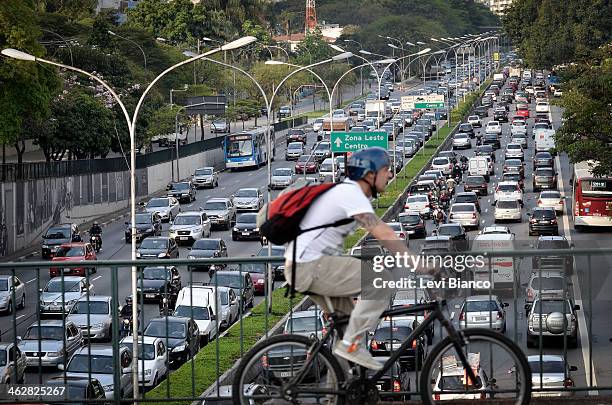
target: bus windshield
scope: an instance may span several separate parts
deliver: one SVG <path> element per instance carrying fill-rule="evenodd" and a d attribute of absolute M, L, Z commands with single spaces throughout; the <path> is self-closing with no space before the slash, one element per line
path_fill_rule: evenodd
<path fill-rule="evenodd" d="M 252 139 L 250 135 L 238 135 L 240 136 L 229 137 L 227 138 L 226 147 L 226 152 L 228 157 L 240 157 L 251 156 L 253 153 L 253 143 Z"/>
<path fill-rule="evenodd" d="M 581 187 L 583 195 L 600 196 L 604 196 L 612 197 L 612 179 L 600 178 L 601 179 L 596 178 L 594 179 L 585 179 L 581 180 Z"/>

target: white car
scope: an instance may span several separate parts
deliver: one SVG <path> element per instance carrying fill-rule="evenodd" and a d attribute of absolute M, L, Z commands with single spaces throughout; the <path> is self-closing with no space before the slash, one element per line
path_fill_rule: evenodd
<path fill-rule="evenodd" d="M 173 197 L 164 197 L 160 198 L 152 198 L 145 206 L 145 211 L 151 213 L 157 213 L 160 217 L 162 221 L 170 221 L 179 214 L 180 210 L 180 205 L 177 199 Z"/>
<path fill-rule="evenodd" d="M 323 311 L 316 307 L 312 310 L 298 311 L 292 313 L 290 318 L 286 320 L 283 331 L 284 334 L 295 334 L 310 337 L 314 335 L 319 339 L 322 339 L 325 328 L 325 320 Z"/>
<path fill-rule="evenodd" d="M 470 137 L 465 133 L 458 133 L 453 136 L 452 145 L 453 150 L 458 149 L 471 149 L 472 146 Z"/>
<path fill-rule="evenodd" d="M 512 199 L 523 202 L 523 194 L 518 182 L 514 181 L 505 181 L 503 182 L 499 182 L 496 188 L 494 196 L 494 201 L 505 199 Z"/>
<path fill-rule="evenodd" d="M 526 122 L 522 120 L 514 120 L 510 126 L 510 130 L 511 136 L 518 135 L 526 135 L 528 130 Z"/>
<path fill-rule="evenodd" d="M 175 240 L 177 244 L 183 242 L 192 243 L 201 238 L 209 238 L 211 234 L 211 230 L 212 224 L 206 213 L 202 211 L 190 211 L 186 212 L 183 212 L 177 215 L 169 229 L 169 237 Z"/>
<path fill-rule="evenodd" d="M 546 113 L 550 112 L 550 107 L 548 103 L 546 102 L 538 102 L 535 107 L 536 113 Z"/>
<path fill-rule="evenodd" d="M 453 164 L 448 157 L 438 157 L 433 159 L 431 166 L 432 170 L 441 170 L 445 176 L 449 176 L 452 174 Z"/>
<path fill-rule="evenodd" d="M 339 182 L 341 178 L 341 174 L 340 165 L 336 158 L 335 161 L 330 158 L 326 158 L 321 164 L 319 168 L 319 181 L 324 182 L 327 178 L 331 180 L 335 180 L 335 182 Z"/>
<path fill-rule="evenodd" d="M 480 117 L 477 115 L 472 115 L 467 118 L 467 123 L 468 123 L 472 124 L 473 127 L 477 127 L 481 128 L 482 127 L 482 123 Z"/>
<path fill-rule="evenodd" d="M 499 221 L 516 221 L 521 222 L 522 218 L 522 209 L 521 205 L 519 201 L 514 199 L 500 199 L 496 201 L 494 215 L 494 219 L 496 223 Z"/>
<path fill-rule="evenodd" d="M 557 397 L 574 396 L 576 392 L 564 389 L 574 387 L 574 380 L 571 372 L 578 370 L 576 366 L 570 366 L 563 355 L 534 355 L 526 357 L 532 373 L 532 385 L 534 389 L 545 388 L 558 388 L 560 391 L 552 391 L 532 392 L 532 397 Z"/>
<path fill-rule="evenodd" d="M 295 176 L 291 168 L 276 168 L 272 173 L 270 184 L 270 189 L 275 189 L 279 188 L 282 189 L 290 186 L 295 180 Z"/>
<path fill-rule="evenodd" d="M 562 214 L 564 210 L 564 198 L 559 191 L 555 190 L 548 190 L 546 191 L 542 191 L 539 196 L 537 203 L 537 207 L 549 207 L 554 208 L 557 214 Z"/>
<path fill-rule="evenodd" d="M 499 136 L 502 134 L 502 125 L 497 121 L 489 121 L 487 124 L 485 129 L 485 133 L 490 134 L 495 134 Z"/>
<path fill-rule="evenodd" d="M 436 374 L 433 392 L 436 402 L 441 401 L 447 401 L 452 404 L 453 400 L 462 399 L 477 400 L 487 396 L 485 392 L 477 392 L 491 389 L 489 379 L 483 368 L 480 365 L 480 353 L 467 353 L 468 362 L 476 372 L 481 382 L 480 388 L 476 388 L 474 384 L 469 381 L 466 382 L 466 372 L 461 362 L 457 359 L 453 353 L 442 358 L 442 364 L 436 366 Z M 463 393 L 460 391 L 474 391 L 476 392 Z"/>
<path fill-rule="evenodd" d="M 333 111 L 332 116 L 334 118 L 343 118 L 347 117 L 347 114 L 345 110 L 341 109 L 337 109 Z"/>
<path fill-rule="evenodd" d="M 422 216 L 426 218 L 430 217 L 431 213 L 431 206 L 428 195 L 418 195 L 408 196 L 405 202 L 404 207 L 404 212 L 413 211 L 417 211 Z"/>
<path fill-rule="evenodd" d="M 522 144 L 518 143 L 510 143 L 506 146 L 505 155 L 505 159 L 518 159 L 523 160 L 524 158 L 524 153 Z"/>
<path fill-rule="evenodd" d="M 479 232 L 479 235 L 496 234 L 512 234 L 512 233 L 508 227 L 504 226 L 488 226 L 484 228 Z"/>
<path fill-rule="evenodd" d="M 181 289 L 177 297 L 173 316 L 192 318 L 197 325 L 199 330 L 201 347 L 205 345 L 216 337 L 218 333 L 216 315 L 213 307 L 214 301 L 214 296 L 209 289 L 200 288 L 196 285 L 191 285 Z"/>
<path fill-rule="evenodd" d="M 480 215 L 477 210 L 477 207 L 472 203 L 453 203 L 450 209 L 449 218 L 449 222 L 453 223 L 457 223 L 461 224 L 465 228 L 471 228 L 478 229 L 480 225 Z"/>
<path fill-rule="evenodd" d="M 322 128 L 323 123 L 324 119 L 322 118 L 316 118 L 314 122 L 312 128 L 315 133 L 320 131 Z"/>
<path fill-rule="evenodd" d="M 169 372 L 168 363 L 169 365 L 168 355 L 168 351 L 162 338 L 156 337 L 144 336 L 137 339 L 138 349 L 138 377 L 140 384 L 144 384 L 145 387 L 153 387 L 157 386 L 159 382 L 166 378 Z M 126 347 L 131 351 L 133 347 L 133 336 L 126 336 L 121 340 L 120 345 Z"/>

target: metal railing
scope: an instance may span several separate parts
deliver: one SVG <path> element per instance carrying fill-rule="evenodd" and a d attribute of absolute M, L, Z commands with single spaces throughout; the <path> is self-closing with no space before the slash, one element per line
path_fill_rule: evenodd
<path fill-rule="evenodd" d="M 293 311 L 308 308 L 311 303 L 285 298 L 281 288 L 283 257 L 250 257 L 245 258 L 126 260 L 110 260 L 86 262 L 34 262 L 0 263 L 0 308 L 10 311 L 1 320 L 0 360 L 5 356 L 4 366 L 0 366 L 0 381 L 5 388 L 18 384 L 79 388 L 88 381 L 94 393 L 100 390 L 108 395 L 108 399 L 78 399 L 88 403 L 132 403 L 132 366 L 145 371 L 138 374 L 140 402 L 185 402 L 226 397 L 227 386 L 231 384 L 236 361 L 260 339 L 280 332 Z M 467 297 L 475 294 L 496 296 L 508 303 L 505 335 L 521 344 L 526 354 L 538 356 L 552 353 L 561 356 L 565 365 L 580 366 L 578 372 L 569 366 L 565 373 L 572 374 L 562 387 L 534 386 L 535 396 L 548 392 L 567 394 L 578 391 L 598 392 L 612 390 L 612 385 L 605 380 L 608 364 L 602 363 L 593 368 L 601 347 L 594 348 L 594 328 L 603 327 L 608 319 L 594 319 L 593 314 L 597 309 L 592 273 L 612 256 L 612 248 L 582 248 L 537 250 L 517 242 L 515 250 L 475 251 L 458 251 L 456 245 L 436 253 L 445 257 L 481 257 L 486 265 L 479 270 L 492 285 L 480 291 L 450 288 L 436 291 L 436 295 L 447 300 L 451 309 L 459 309 Z M 578 349 L 573 348 L 573 328 L 561 320 L 561 325 L 544 323 L 541 317 L 529 327 L 530 312 L 525 311 L 526 282 L 547 272 L 558 272 L 565 276 L 561 296 L 566 297 L 576 318 L 567 321 L 578 326 Z M 131 265 L 139 266 L 138 295 L 132 303 L 139 306 L 139 330 L 148 337 L 138 339 L 141 356 L 133 363 L 131 356 L 132 338 L 124 324 L 134 320 L 121 314 L 132 314 L 126 296 L 129 292 Z M 476 279 L 476 270 L 472 268 L 459 272 L 457 267 L 444 265 L 444 277 L 472 281 Z M 496 270 L 500 269 L 500 259 L 511 261 L 510 282 L 500 290 Z M 403 396 L 417 398 L 419 371 L 413 370 L 411 376 L 410 390 L 388 393 L 389 397 Z M 31 398 L 27 402 L 36 403 L 55 401 L 71 403 L 59 396 Z M 540 283 L 534 295 L 545 300 L 546 286 Z M 14 403 L 15 399 L 2 391 L 0 403 Z M 533 339 L 535 349 L 524 347 L 525 338 Z M 268 294 L 270 283 L 275 287 L 272 295 Z M 17 308 L 22 302 L 25 293 L 25 308 Z M 23 361 L 30 366 L 22 373 Z M 596 382 L 595 370 L 603 379 Z M 581 309 L 572 306 L 580 302 Z"/>

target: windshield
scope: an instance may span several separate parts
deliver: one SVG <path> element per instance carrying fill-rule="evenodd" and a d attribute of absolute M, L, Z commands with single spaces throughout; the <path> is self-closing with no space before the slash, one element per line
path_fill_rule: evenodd
<path fill-rule="evenodd" d="M 213 169 L 211 168 L 205 168 L 201 169 L 197 169 L 195 172 L 195 173 L 196 176 L 211 175 L 213 174 Z"/>
<path fill-rule="evenodd" d="M 115 366 L 113 360 L 113 356 L 109 356 L 92 354 L 89 356 L 85 354 L 75 354 L 72 358 L 67 369 L 68 372 L 97 374 L 114 374 Z"/>
<path fill-rule="evenodd" d="M 155 346 L 152 344 L 142 344 L 142 342 L 138 342 L 138 360 L 155 360 Z M 120 345 L 127 348 L 131 351 L 133 347 L 131 341 L 126 343 L 123 343 Z"/>
<path fill-rule="evenodd" d="M 206 202 L 204 206 L 204 210 L 217 211 L 222 211 L 227 209 L 226 203 L 222 202 Z"/>
<path fill-rule="evenodd" d="M 142 241 L 141 248 L 144 249 L 167 249 L 168 245 L 168 241 L 165 239 L 154 239 L 146 238 Z"/>
<path fill-rule="evenodd" d="M 58 279 L 56 280 L 50 280 L 45 288 L 44 292 L 51 292 L 58 293 L 63 291 L 66 292 L 80 292 L 80 281 L 68 280 L 64 280 Z M 63 285 L 63 290 L 61 289 Z"/>
<path fill-rule="evenodd" d="M 460 127 L 460 131 L 472 131 L 473 129 L 472 125 L 470 124 L 461 124 Z"/>
<path fill-rule="evenodd" d="M 275 169 L 273 173 L 273 176 L 291 176 L 292 174 L 292 173 L 291 169 Z"/>
<path fill-rule="evenodd" d="M 455 202 L 460 203 L 475 203 L 477 200 L 477 196 L 473 195 L 457 195 L 455 199 Z"/>
<path fill-rule="evenodd" d="M 519 144 L 509 144 L 508 146 L 507 144 L 507 149 L 522 149 L 521 145 Z"/>
<path fill-rule="evenodd" d="M 412 196 L 407 198 L 406 203 L 416 203 L 420 202 L 421 203 L 425 203 L 428 201 L 426 196 Z"/>
<path fill-rule="evenodd" d="M 331 172 L 333 171 L 332 166 L 331 164 L 322 164 L 320 167 L 319 171 L 322 172 Z"/>
<path fill-rule="evenodd" d="M 534 310 L 536 313 L 549 314 L 555 312 L 559 312 L 568 314 L 572 312 L 570 305 L 567 301 L 563 301 L 557 300 L 556 301 L 550 300 L 538 300 L 534 306 Z"/>
<path fill-rule="evenodd" d="M 538 361 L 530 361 L 529 365 L 533 374 L 536 375 L 540 373 L 544 374 L 549 373 L 553 373 L 564 374 L 566 369 L 563 361 L 542 361 L 536 360 Z"/>
<path fill-rule="evenodd" d="M 564 279 L 561 277 L 535 277 L 531 283 L 531 288 L 537 291 L 542 290 L 564 290 Z"/>
<path fill-rule="evenodd" d="M 257 214 L 243 214 L 239 216 L 237 220 L 237 223 L 256 223 L 257 216 L 255 215 Z"/>
<path fill-rule="evenodd" d="M 438 233 L 440 235 L 445 235 L 453 237 L 456 236 L 463 234 L 462 230 L 460 226 L 440 226 Z"/>
<path fill-rule="evenodd" d="M 70 232 L 68 229 L 64 228 L 50 228 L 44 237 L 46 239 L 69 239 L 70 237 Z"/>
<path fill-rule="evenodd" d="M 484 177 L 480 176 L 470 176 L 466 178 L 466 183 L 471 184 L 481 184 L 485 182 Z"/>
<path fill-rule="evenodd" d="M 78 301 L 74 306 L 70 314 L 88 314 L 86 313 L 93 314 L 109 314 L 109 305 L 107 302 L 97 301 L 90 301 L 89 303 L 86 301 Z"/>
<path fill-rule="evenodd" d="M 181 339 L 186 337 L 186 331 L 185 324 L 182 322 L 170 321 L 166 322 L 163 318 L 162 320 L 151 321 L 145 330 L 144 333 L 145 336 L 161 337 L 165 337 Z"/>
<path fill-rule="evenodd" d="M 77 246 L 75 247 L 60 247 L 57 252 L 56 256 L 59 257 L 80 257 L 85 256 L 84 247 L 82 246 Z"/>
<path fill-rule="evenodd" d="M 328 143 L 320 143 L 316 146 L 315 150 L 325 151 L 330 149 L 330 144 Z"/>
<path fill-rule="evenodd" d="M 514 200 L 498 200 L 497 204 L 497 208 L 506 209 L 518 209 L 519 205 L 518 201 Z"/>
<path fill-rule="evenodd" d="M 146 267 L 143 271 L 143 279 L 150 280 L 170 280 L 171 270 L 163 267 Z"/>
<path fill-rule="evenodd" d="M 226 138 L 226 153 L 228 157 L 244 157 L 253 155 L 253 142 L 250 135 L 242 135 L 241 136 L 231 137 Z"/>
<path fill-rule="evenodd" d="M 215 240 L 205 239 L 200 239 L 195 242 L 192 247 L 192 250 L 219 250 L 219 241 Z"/>
<path fill-rule="evenodd" d="M 192 318 L 196 320 L 210 320 L 208 309 L 204 307 L 194 306 L 187 306 L 179 305 L 175 310 L 173 315 L 178 316 Z"/>
<path fill-rule="evenodd" d="M 303 149 L 303 147 L 302 143 L 291 143 L 288 145 L 288 149 L 292 149 L 301 150 Z"/>
<path fill-rule="evenodd" d="M 242 279 L 240 275 L 223 274 L 215 273 L 209 284 L 214 285 L 225 286 L 237 289 L 241 289 L 242 287 L 241 279 Z"/>
<path fill-rule="evenodd" d="M 537 169 L 536 172 L 536 176 L 553 176 L 554 174 L 553 170 L 549 169 Z"/>
<path fill-rule="evenodd" d="M 189 183 L 171 183 L 170 186 L 170 190 L 178 190 L 182 191 L 185 190 L 189 190 L 190 186 Z"/>
<path fill-rule="evenodd" d="M 467 301 L 464 308 L 464 312 L 481 312 L 498 311 L 498 307 L 496 301 Z"/>
<path fill-rule="evenodd" d="M 435 165 L 448 165 L 449 163 L 449 162 L 448 158 L 437 158 L 433 160 L 432 164 Z"/>
<path fill-rule="evenodd" d="M 169 200 L 166 198 L 162 198 L 158 199 L 151 199 L 147 205 L 149 207 L 165 207 L 169 206 Z"/>
<path fill-rule="evenodd" d="M 313 315 L 311 316 L 300 317 L 294 318 L 290 318 L 287 322 L 285 330 L 287 331 L 300 332 L 310 332 L 321 331 L 323 327 L 320 317 Z"/>
<path fill-rule="evenodd" d="M 455 390 L 463 391 L 467 388 L 474 389 L 474 385 L 470 383 L 466 386 L 465 382 L 465 378 L 461 375 L 454 375 L 450 376 L 446 375 L 440 378 L 439 389 L 442 390 L 446 390 L 450 391 Z"/>
<path fill-rule="evenodd" d="M 264 274 L 266 270 L 266 264 L 264 263 L 242 263 L 239 266 L 242 272 L 257 273 Z"/>
<path fill-rule="evenodd" d="M 234 195 L 237 197 L 251 197 L 256 198 L 258 195 L 257 190 L 251 189 L 241 189 Z"/>
<path fill-rule="evenodd" d="M 40 328 L 36 325 L 32 325 L 34 326 L 29 327 L 23 339 L 26 340 L 55 340 L 60 341 L 64 339 L 64 326 L 47 326 L 41 325 Z"/>
<path fill-rule="evenodd" d="M 394 341 L 403 341 L 409 336 L 412 331 L 410 327 L 403 326 L 395 327 L 382 327 L 376 330 L 375 334 L 373 338 L 375 340 L 381 341 L 390 340 L 392 335 Z"/>
<path fill-rule="evenodd" d="M 533 213 L 532 217 L 534 218 L 541 219 L 552 219 L 556 217 L 555 212 L 554 210 L 550 209 L 541 209 L 539 210 L 534 210 Z"/>
<path fill-rule="evenodd" d="M 187 216 L 179 215 L 174 220 L 173 224 L 176 225 L 200 225 L 201 223 L 201 217 L 197 215 L 191 215 Z"/>
<path fill-rule="evenodd" d="M 561 239 L 549 240 L 543 239 L 545 240 L 539 240 L 538 243 L 538 249 L 567 249 L 570 247 L 568 241 L 565 239 Z"/>
<path fill-rule="evenodd" d="M 150 224 L 151 222 L 151 215 L 149 214 L 136 214 L 136 216 L 135 220 L 136 224 Z"/>
<path fill-rule="evenodd" d="M 398 218 L 401 223 L 408 224 L 412 225 L 420 223 L 420 216 L 418 215 L 405 215 Z"/>
<path fill-rule="evenodd" d="M 479 121 L 479 117 L 477 116 L 469 116 L 468 119 L 470 121 Z"/>
<path fill-rule="evenodd" d="M 8 291 L 9 289 L 9 281 L 6 279 L 0 279 L 0 291 Z"/>
<path fill-rule="evenodd" d="M 509 184 L 500 184 L 498 187 L 498 191 L 507 192 L 512 192 L 517 191 L 518 187 L 517 185 Z"/>
<path fill-rule="evenodd" d="M 468 138 L 467 134 L 458 134 L 454 136 L 454 139 L 466 139 Z"/>
<path fill-rule="evenodd" d="M 463 205 L 453 205 L 451 208 L 451 212 L 474 212 L 475 210 L 474 206 L 472 205 L 465 205 L 461 204 Z"/>

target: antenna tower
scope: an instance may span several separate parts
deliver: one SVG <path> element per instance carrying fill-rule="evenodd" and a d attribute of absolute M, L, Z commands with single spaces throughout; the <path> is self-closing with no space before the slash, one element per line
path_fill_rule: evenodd
<path fill-rule="evenodd" d="M 317 25 L 317 21 L 315 5 L 315 0 L 306 0 L 306 4 L 305 27 L 305 34 L 311 33 L 311 32 L 315 31 Z"/>

